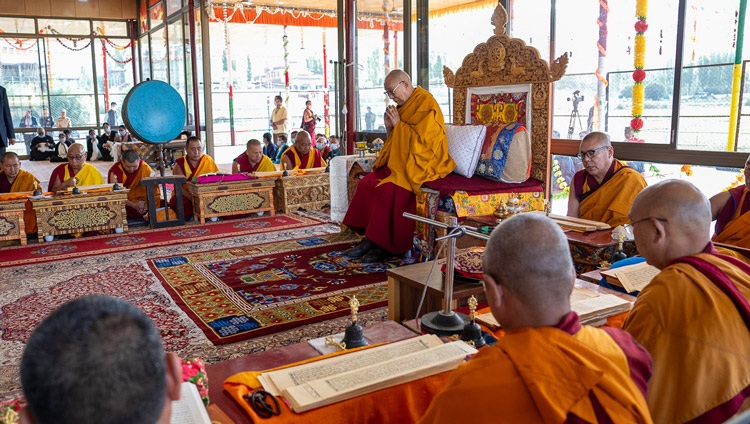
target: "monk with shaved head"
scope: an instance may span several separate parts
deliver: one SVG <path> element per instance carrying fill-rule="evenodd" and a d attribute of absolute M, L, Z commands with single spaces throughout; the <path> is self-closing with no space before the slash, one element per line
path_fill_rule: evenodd
<path fill-rule="evenodd" d="M 576 313 L 570 310 L 570 297 L 575 283 L 575 271 L 566 238 L 559 226 L 546 217 L 534 214 L 520 214 L 502 222 L 493 232 L 488 242 L 483 260 L 483 278 L 486 296 L 493 315 L 507 333 L 494 347 L 485 347 L 465 365 L 457 369 L 444 390 L 434 398 L 422 423 L 455 423 L 469 419 L 473 422 L 545 423 L 588 422 L 611 423 L 630 422 L 647 423 L 651 421 L 645 398 L 647 382 L 651 374 L 649 354 L 627 333 L 619 329 L 582 326 Z"/>
<path fill-rule="evenodd" d="M 648 263 L 662 270 L 641 292 L 623 327 L 652 354 L 654 374 L 649 384 L 648 402 L 655 422 L 723 422 L 748 406 L 750 394 L 750 304 L 750 266 L 735 258 L 719 253 L 710 241 L 711 208 L 708 200 L 693 184 L 680 180 L 667 180 L 644 189 L 635 199 L 629 214 L 638 250 Z"/>

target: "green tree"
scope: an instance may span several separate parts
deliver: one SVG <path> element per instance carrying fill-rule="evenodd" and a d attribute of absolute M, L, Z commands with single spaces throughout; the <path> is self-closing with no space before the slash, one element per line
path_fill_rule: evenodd
<path fill-rule="evenodd" d="M 251 59 L 250 55 L 247 55 L 246 60 L 246 72 L 247 82 L 251 82 L 253 78 L 252 69 Z"/>
<path fill-rule="evenodd" d="M 320 58 L 312 56 L 306 58 L 306 65 L 309 70 L 314 73 L 318 74 L 322 74 L 323 70 L 322 61 Z"/>

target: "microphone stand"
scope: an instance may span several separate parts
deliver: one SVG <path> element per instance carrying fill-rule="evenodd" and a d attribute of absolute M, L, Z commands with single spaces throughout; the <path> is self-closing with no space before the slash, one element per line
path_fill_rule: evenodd
<path fill-rule="evenodd" d="M 466 325 L 471 322 L 470 318 L 464 314 L 458 313 L 452 310 L 454 277 L 454 265 L 456 239 L 466 234 L 484 240 L 489 240 L 489 235 L 479 233 L 458 225 L 456 217 L 451 217 L 450 225 L 409 213 L 403 213 L 404 217 L 436 227 L 447 229 L 447 235 L 436 239 L 436 241 L 447 240 L 446 267 L 444 282 L 444 288 L 443 309 L 440 311 L 427 313 L 421 317 L 421 327 L 427 332 L 441 336 L 448 336 L 461 333 Z"/>

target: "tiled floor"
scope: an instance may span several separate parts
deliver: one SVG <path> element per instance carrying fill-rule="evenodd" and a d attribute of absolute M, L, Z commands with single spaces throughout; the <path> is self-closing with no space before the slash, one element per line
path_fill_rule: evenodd
<path fill-rule="evenodd" d="M 21 168 L 34 174 L 40 181 L 41 185 L 45 191 L 48 186 L 50 177 L 54 168 L 61 163 L 53 163 L 46 161 L 36 161 L 22 160 Z M 109 169 L 110 169 L 114 162 L 101 161 L 87 161 L 98 169 L 106 182 Z M 231 173 L 231 163 L 226 164 L 216 164 L 219 168 L 220 172 Z M 155 170 L 152 176 L 158 175 L 158 171 Z M 167 170 L 167 175 L 169 175 L 171 171 Z"/>

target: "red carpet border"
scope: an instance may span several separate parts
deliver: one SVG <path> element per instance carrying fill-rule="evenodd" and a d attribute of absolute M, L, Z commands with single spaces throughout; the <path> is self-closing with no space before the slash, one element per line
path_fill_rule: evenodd
<path fill-rule="evenodd" d="M 214 344 L 235 342 L 349 314 L 349 300 L 355 294 L 363 311 L 386 305 L 388 296 L 385 270 L 401 265 L 400 259 L 368 264 L 343 257 L 342 251 L 352 246 L 355 240 L 351 235 L 334 234 L 309 238 L 151 259 L 147 261 L 148 265 L 180 308 L 187 314 Z"/>
<path fill-rule="evenodd" d="M 135 231 L 122 234 L 115 234 L 96 236 L 85 236 L 81 238 L 31 244 L 24 247 L 8 247 L 0 248 L 0 267 L 4 267 L 61 260 L 130 250 L 145 249 L 179 243 L 188 243 L 225 237 L 230 237 L 255 234 L 263 232 L 279 231 L 321 224 L 323 222 L 313 218 L 296 215 L 281 215 L 228 220 L 200 225 L 192 224 L 164 229 Z"/>

